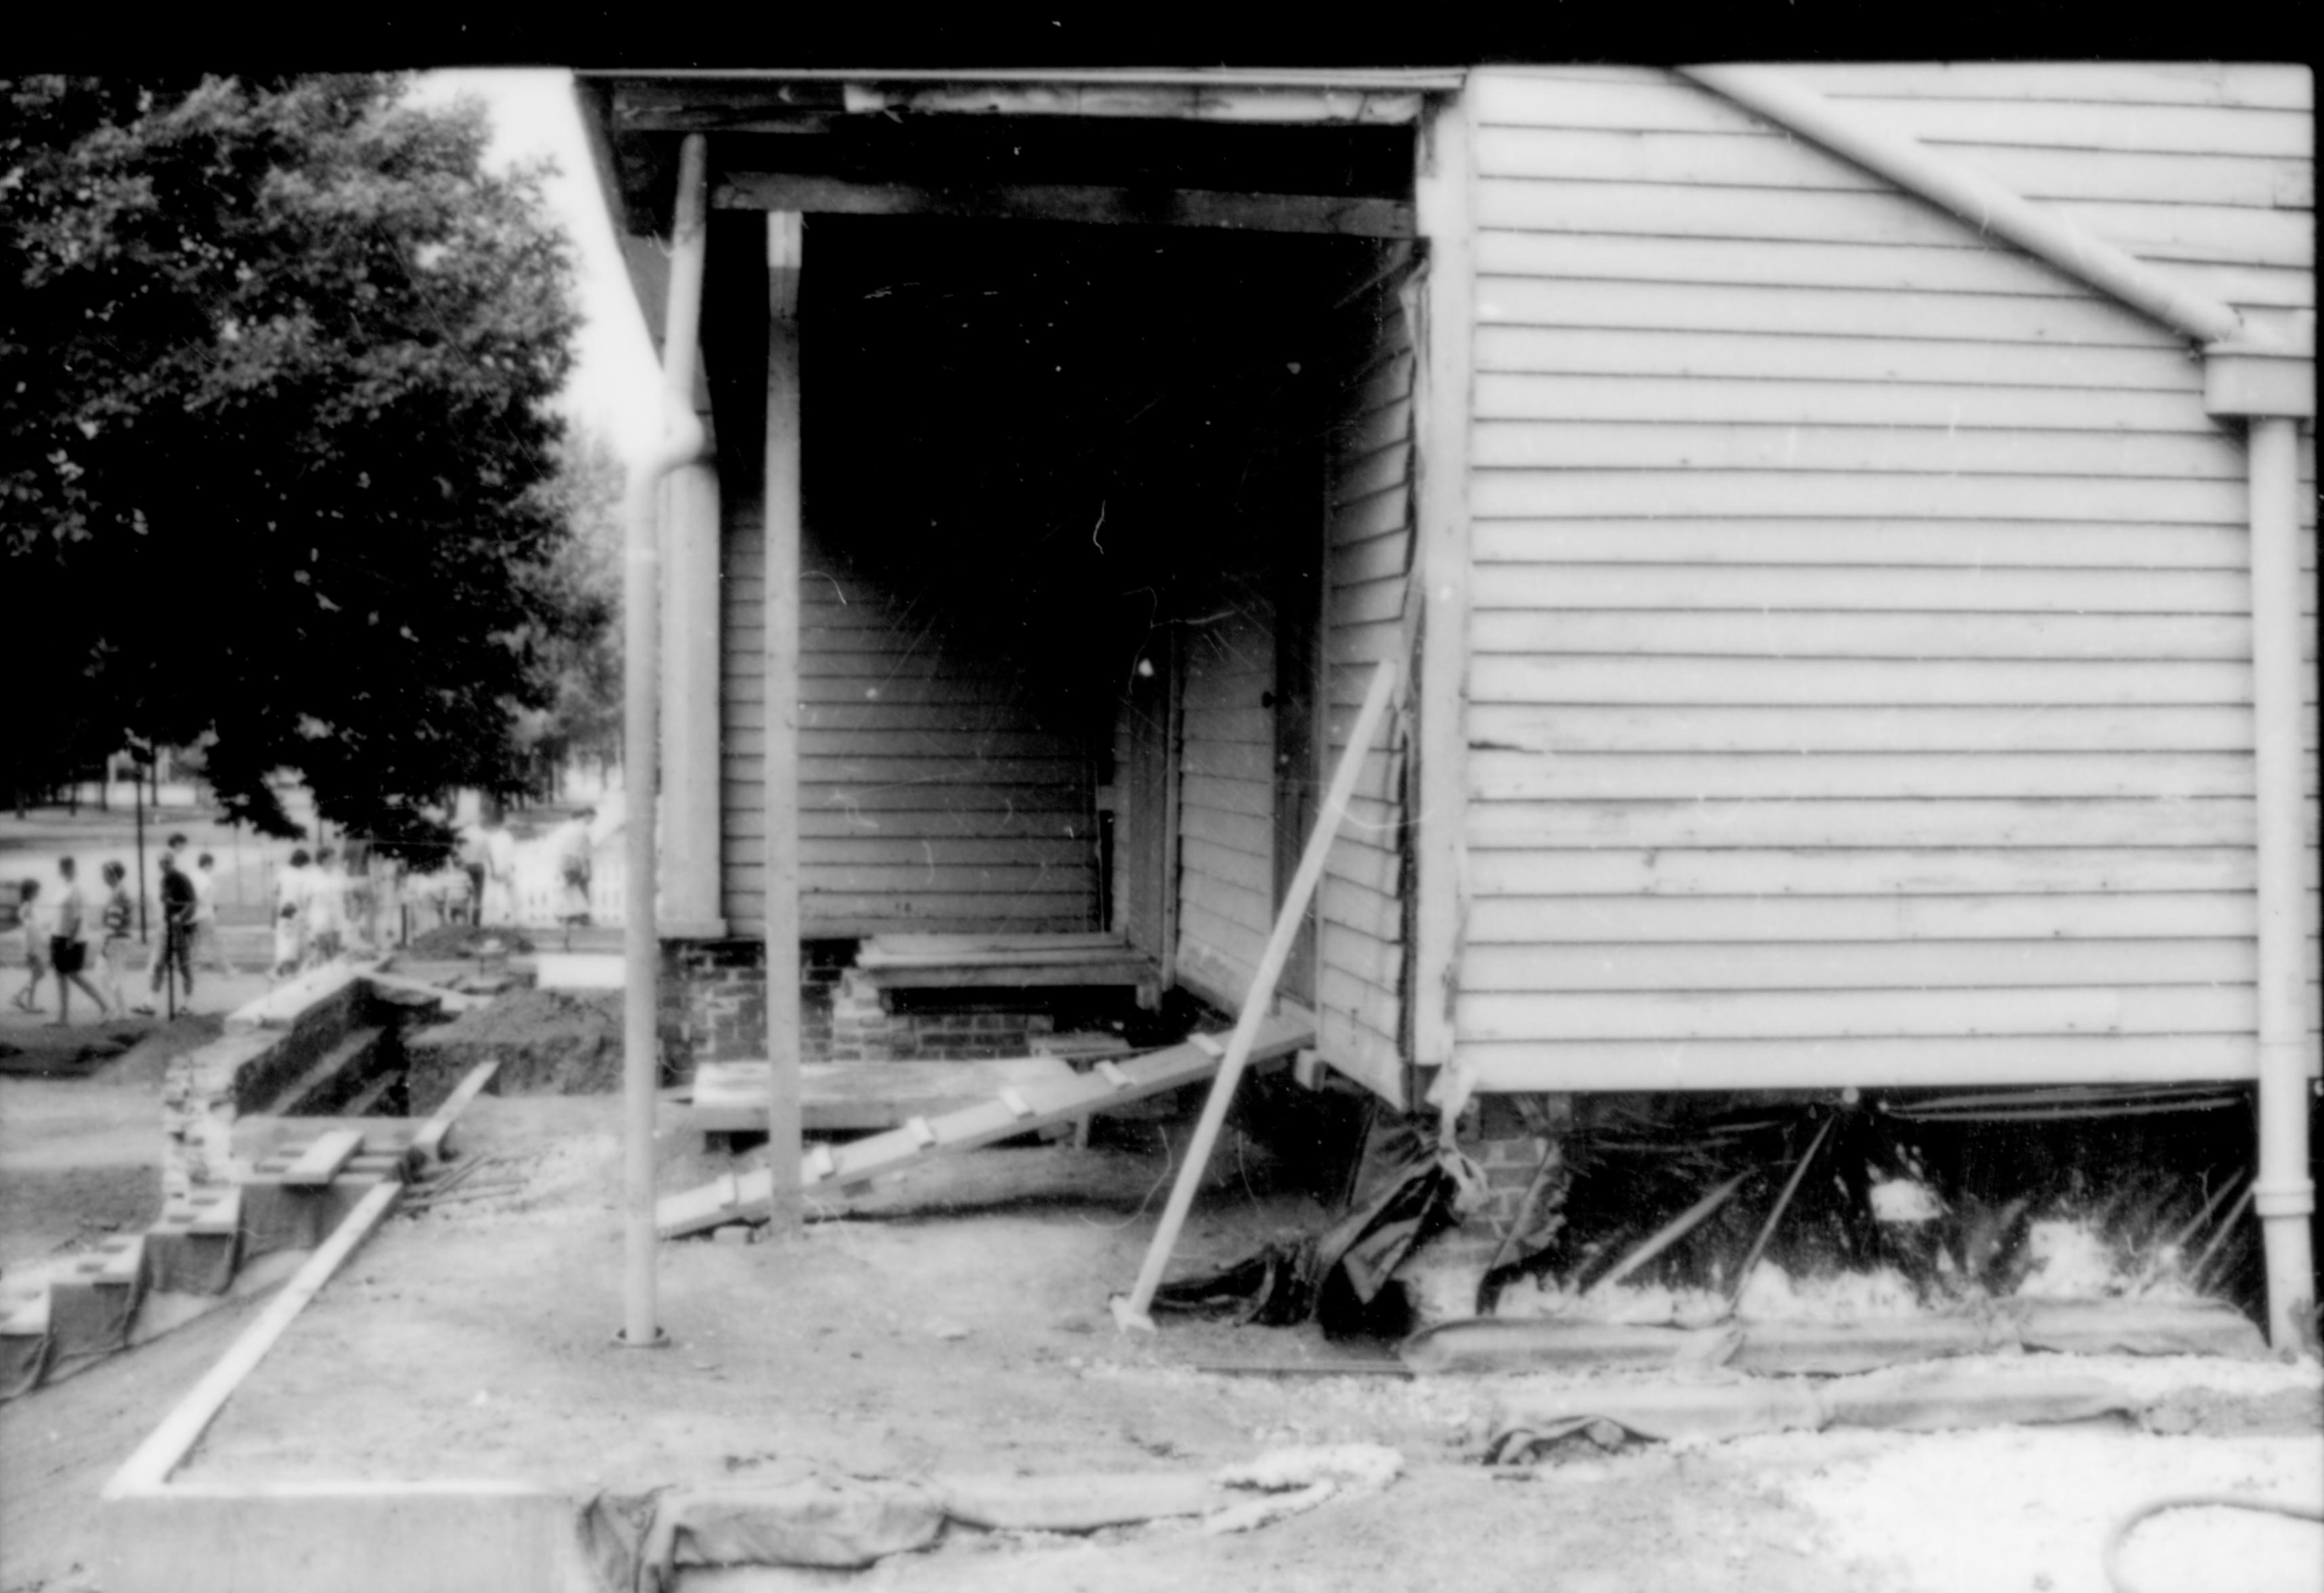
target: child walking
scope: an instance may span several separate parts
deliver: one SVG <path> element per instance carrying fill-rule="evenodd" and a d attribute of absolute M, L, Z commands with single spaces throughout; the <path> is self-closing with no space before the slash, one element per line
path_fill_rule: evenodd
<path fill-rule="evenodd" d="M 39 881 L 29 877 L 22 882 L 19 898 L 19 914 L 25 934 L 26 984 L 13 1000 L 18 1009 L 28 1012 L 41 1011 L 37 999 L 40 985 L 49 972 L 48 950 L 49 940 L 53 931 L 53 913 L 47 903 L 38 903 Z"/>

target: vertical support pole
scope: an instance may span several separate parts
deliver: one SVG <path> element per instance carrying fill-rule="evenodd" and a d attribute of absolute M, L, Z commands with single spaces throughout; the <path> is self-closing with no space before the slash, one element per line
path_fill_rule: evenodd
<path fill-rule="evenodd" d="M 1425 124 L 1416 181 L 1416 224 L 1429 250 L 1416 370 L 1417 552 L 1415 579 L 1422 584 L 1421 624 L 1415 691 L 1417 810 L 1407 815 L 1416 855 L 1412 1003 L 1414 1061 L 1422 1068 L 1449 1069 L 1455 1053 L 1454 1015 L 1463 912 L 1467 788 L 1464 698 L 1470 588 L 1470 467 L 1473 375 L 1473 160 L 1468 101 L 1459 95 L 1439 105 Z"/>
<path fill-rule="evenodd" d="M 660 902 L 663 935 L 681 939 L 710 939 L 725 933 L 720 909 L 719 713 L 720 621 L 718 472 L 711 460 L 702 458 L 678 467 L 665 479 L 663 506 L 665 657 L 662 662 L 663 837 Z"/>
<path fill-rule="evenodd" d="M 764 661 L 765 940 L 770 1227 L 777 1232 L 795 1231 L 800 1221 L 800 865 L 798 813 L 799 657 L 800 404 L 798 292 L 803 257 L 803 217 L 797 212 L 770 212 L 768 218 L 769 321 L 764 485 Z"/>
<path fill-rule="evenodd" d="M 2310 1169 L 2308 1055 L 2305 1014 L 2307 941 L 2302 921 L 2304 797 L 2300 594 L 2304 584 L 2298 562 L 2298 421 L 2289 417 L 2254 415 L 2248 434 L 2258 873 L 2259 1153 L 2254 1206 L 2262 1224 L 2271 1343 L 2281 1352 L 2300 1348 L 2314 1331 L 2309 1320 L 2316 1304 L 2310 1219 L 2316 1194 Z"/>
<path fill-rule="evenodd" d="M 656 916 L 656 790 L 658 779 L 659 542 L 657 506 L 662 476 L 697 456 L 704 440 L 693 402 L 706 245 L 706 147 L 702 134 L 691 134 L 681 147 L 663 352 L 665 441 L 648 463 L 633 468 L 625 501 L 624 597 L 625 926 L 625 992 L 623 1021 L 625 1252 L 623 1326 L 618 1341 L 636 1348 L 666 1342 L 657 1321 L 654 1124 L 659 1074 L 657 1033 L 659 949 Z"/>

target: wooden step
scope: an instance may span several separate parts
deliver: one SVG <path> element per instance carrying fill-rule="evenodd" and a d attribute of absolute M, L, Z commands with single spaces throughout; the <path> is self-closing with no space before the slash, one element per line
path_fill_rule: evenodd
<path fill-rule="evenodd" d="M 281 1178 L 287 1188 L 318 1188 L 326 1186 L 359 1153 L 364 1140 L 360 1131 L 344 1130 L 324 1134 L 296 1156 Z"/>
<path fill-rule="evenodd" d="M 1070 1065 L 1056 1057 L 971 1061 L 807 1064 L 800 1068 L 802 1127 L 814 1132 L 875 1131 L 899 1127 L 912 1116 L 942 1116 L 994 1097 L 1003 1089 L 1070 1081 L 1074 1076 Z M 769 1065 L 765 1061 L 706 1062 L 697 1066 L 689 1125 L 704 1134 L 765 1131 Z"/>
<path fill-rule="evenodd" d="M 902 1170 L 930 1155 L 976 1148 L 1202 1081 L 1214 1075 L 1221 1059 L 1192 1042 L 1111 1064 L 1120 1081 L 1095 1074 L 1011 1087 L 1014 1100 L 999 1094 L 965 1109 L 917 1122 L 803 1159 L 802 1188 L 856 1184 Z M 762 1221 L 770 1209 L 772 1187 L 770 1172 L 760 1170 L 664 1198 L 657 1207 L 657 1227 L 665 1237 L 690 1234 L 739 1220 Z M 1262 1023 L 1250 1053 L 1253 1061 L 1287 1055 L 1314 1042 L 1311 1025 L 1279 1016 Z"/>
<path fill-rule="evenodd" d="M 352 1030 L 260 1110 L 266 1114 L 294 1115 L 309 1106 L 327 1104 L 342 1075 L 361 1067 L 377 1048 L 385 1032 L 374 1026 Z"/>

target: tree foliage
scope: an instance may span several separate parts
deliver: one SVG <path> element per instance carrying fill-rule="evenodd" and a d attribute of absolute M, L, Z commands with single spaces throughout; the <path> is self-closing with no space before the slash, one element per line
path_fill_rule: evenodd
<path fill-rule="evenodd" d="M 555 766 L 578 755 L 613 760 L 621 749 L 624 686 L 620 628 L 624 525 L 621 512 L 626 468 L 602 437 L 576 428 L 558 446 L 556 472 L 540 489 L 550 511 L 571 533 L 540 573 L 549 607 L 567 622 L 559 629 L 542 633 L 538 644 L 552 692 L 544 709 L 525 717 L 521 728 L 539 762 Z"/>
<path fill-rule="evenodd" d="M 266 782 L 275 771 L 297 771 L 334 824 L 382 838 L 424 832 L 418 807 L 456 784 L 506 791 L 521 777 L 516 716 L 550 701 L 545 652 L 576 625 L 551 574 L 567 536 L 551 483 L 562 424 L 550 406 L 571 362 L 571 272 L 564 237 L 545 219 L 536 172 L 488 173 L 483 109 L 417 110 L 391 76 L 346 75 L 268 80 L 22 79 L 0 82 L 0 536 L 12 618 L 34 616 L 38 664 L 6 745 L 20 784 L 62 777 L 126 745 L 201 746 L 210 782 L 230 812 L 278 833 L 290 828 Z"/>

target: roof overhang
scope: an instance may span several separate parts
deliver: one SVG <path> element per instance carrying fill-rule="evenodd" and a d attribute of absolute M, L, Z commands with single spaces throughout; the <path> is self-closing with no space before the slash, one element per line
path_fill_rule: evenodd
<path fill-rule="evenodd" d="M 643 237 L 667 234 L 677 144 L 687 133 L 752 148 L 741 168 L 762 172 L 780 166 L 794 176 L 861 181 L 860 174 L 822 170 L 837 148 L 863 142 L 868 123 L 931 125 L 962 131 L 991 118 L 1069 118 L 1286 129 L 1408 127 L 1422 118 L 1428 98 L 1459 90 L 1466 74 L 1459 69 L 957 69 L 869 68 L 862 69 L 582 70 L 575 79 L 598 173 L 619 231 Z M 995 171 L 988 181 L 1001 186 L 1052 181 Z M 1383 198 L 1360 185 L 1339 199 Z M 751 203 L 730 188 L 723 204 Z"/>

